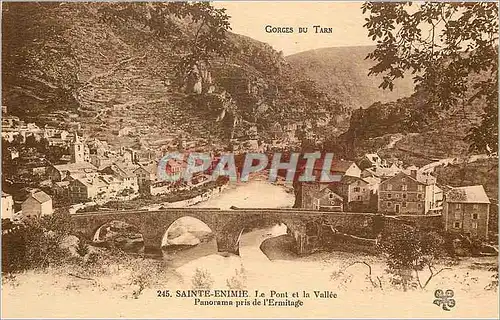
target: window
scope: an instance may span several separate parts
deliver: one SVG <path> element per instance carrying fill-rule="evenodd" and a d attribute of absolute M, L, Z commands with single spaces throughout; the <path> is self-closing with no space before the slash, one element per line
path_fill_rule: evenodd
<path fill-rule="evenodd" d="M 334 198 L 334 194 L 332 193 L 330 193 L 329 196 L 330 199 L 333 199 Z"/>
<path fill-rule="evenodd" d="M 361 201 L 361 196 L 358 195 L 357 198 L 358 201 Z"/>
<path fill-rule="evenodd" d="M 390 191 L 392 190 L 392 184 L 388 184 L 387 186 L 387 190 Z"/>
<path fill-rule="evenodd" d="M 402 185 L 401 188 L 402 186 L 402 191 L 407 191 L 407 185 Z"/>
<path fill-rule="evenodd" d="M 319 210 L 320 206 L 319 207 L 319 203 L 314 203 L 313 207 L 314 209 L 315 210 Z"/>
<path fill-rule="evenodd" d="M 401 182 L 405 182 L 405 177 L 402 177 L 401 180 Z"/>
<path fill-rule="evenodd" d="M 461 208 L 461 204 L 460 203 L 456 203 L 455 205 L 455 209 L 458 210 Z"/>
<path fill-rule="evenodd" d="M 455 216 L 454 214 L 455 219 L 460 219 L 461 217 L 461 213 L 459 212 L 455 212 Z"/>
<path fill-rule="evenodd" d="M 421 209 L 422 208 L 422 204 L 420 203 L 418 203 L 418 209 Z"/>
<path fill-rule="evenodd" d="M 474 221 L 476 222 L 472 222 L 472 227 L 473 229 L 477 229 L 478 227 L 478 222 Z"/>
<path fill-rule="evenodd" d="M 394 197 L 399 198 L 400 195 L 398 193 L 394 195 L 396 196 Z"/>
<path fill-rule="evenodd" d="M 473 204 L 473 209 L 476 210 L 478 209 L 478 204 L 474 203 L 476 204 Z"/>
<path fill-rule="evenodd" d="M 387 206 L 390 207 L 392 207 L 392 202 L 388 201 L 390 202 L 387 202 Z"/>
<path fill-rule="evenodd" d="M 461 223 L 459 222 L 454 222 L 454 228 L 459 229 L 457 228 L 461 228 Z"/>
<path fill-rule="evenodd" d="M 472 219 L 475 220 L 479 219 L 478 218 L 478 214 L 477 213 L 473 213 L 472 215 Z"/>
<path fill-rule="evenodd" d="M 354 192 L 359 192 L 360 190 L 360 188 L 358 187 L 354 187 Z"/>
<path fill-rule="evenodd" d="M 422 194 L 418 194 L 417 198 L 418 196 L 418 199 L 422 199 Z"/>
<path fill-rule="evenodd" d="M 407 194 L 405 193 L 403 193 L 402 196 L 403 199 L 406 199 L 407 198 Z"/>
<path fill-rule="evenodd" d="M 388 199 L 391 199 L 392 198 L 392 194 L 390 193 L 388 193 L 387 196 Z"/>
<path fill-rule="evenodd" d="M 423 191 L 423 185 L 418 185 L 418 191 Z"/>
<path fill-rule="evenodd" d="M 406 208 L 407 206 L 407 202 L 402 202 L 402 207 Z"/>

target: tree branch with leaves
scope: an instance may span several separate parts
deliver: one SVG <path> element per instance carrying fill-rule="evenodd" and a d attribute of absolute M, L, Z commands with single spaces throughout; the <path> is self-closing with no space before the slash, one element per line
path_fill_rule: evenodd
<path fill-rule="evenodd" d="M 364 26 L 368 31 L 368 35 L 376 44 L 376 49 L 366 57 L 377 62 L 369 71 L 369 75 L 380 75 L 384 78 L 379 88 L 392 90 L 397 79 L 402 78 L 408 73 L 412 74 L 416 91 L 426 92 L 427 102 L 422 111 L 430 117 L 452 111 L 459 106 L 477 104 L 481 106 L 483 111 L 479 123 L 473 125 L 465 139 L 470 145 L 470 151 L 493 153 L 497 151 L 498 117 L 498 4 L 494 2 L 427 2 L 420 4 L 408 2 L 367 2 L 362 5 L 363 14 L 368 14 Z"/>

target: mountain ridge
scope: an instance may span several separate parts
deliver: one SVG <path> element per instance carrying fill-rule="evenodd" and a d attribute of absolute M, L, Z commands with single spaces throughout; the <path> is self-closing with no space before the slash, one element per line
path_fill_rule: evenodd
<path fill-rule="evenodd" d="M 209 137 L 226 140 L 256 124 L 264 136 L 274 122 L 298 121 L 308 110 L 310 119 L 325 111 L 339 116 L 344 113 L 342 106 L 324 94 L 310 82 L 291 70 L 281 54 L 269 45 L 244 36 L 226 33 L 231 45 L 227 58 L 214 58 L 209 70 L 195 70 L 207 83 L 195 78 L 179 81 L 176 68 L 190 41 L 176 47 L 167 39 L 154 36 L 150 28 L 134 18 L 141 18 L 149 6 L 108 3 L 31 4 L 27 3 L 8 3 L 3 8 L 3 26 L 6 36 L 3 42 L 3 104 L 8 105 L 10 113 L 38 121 L 41 116 L 60 110 L 77 112 L 86 132 L 113 143 L 124 144 L 142 143 L 149 134 L 152 140 L 180 137 L 190 140 Z M 190 21 L 172 17 L 173 21 L 187 40 L 194 31 L 189 25 Z M 127 127 L 137 128 L 138 134 L 134 137 L 118 137 L 113 133 Z M 167 36 L 180 38 L 178 32 Z M 145 134 L 145 129 L 153 132 Z"/>
<path fill-rule="evenodd" d="M 309 50 L 286 56 L 285 59 L 289 62 L 291 66 L 311 79 L 319 83 L 322 89 L 327 91 L 329 95 L 337 98 L 339 102 L 345 105 L 351 109 L 365 108 L 376 102 L 388 102 L 410 96 L 414 91 L 414 87 L 413 80 L 409 77 L 396 80 L 393 92 L 379 88 L 379 84 L 383 81 L 381 76 L 368 76 L 369 68 L 376 63 L 365 58 L 376 46 L 361 46 L 350 46 L 328 47 Z"/>

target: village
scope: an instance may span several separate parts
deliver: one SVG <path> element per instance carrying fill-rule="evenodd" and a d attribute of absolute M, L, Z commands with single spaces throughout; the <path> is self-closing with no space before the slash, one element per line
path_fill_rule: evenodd
<path fill-rule="evenodd" d="M 167 151 L 177 148 L 186 152 L 190 150 L 184 141 L 157 149 L 111 148 L 106 141 L 80 135 L 78 122 L 72 121 L 70 127 L 38 126 L 34 123 L 25 123 L 16 117 L 6 114 L 7 108 L 3 106 L 2 135 L 4 150 L 4 179 L 23 193 L 13 195 L 2 191 L 2 218 L 16 221 L 53 214 L 57 210 L 75 213 L 86 209 L 113 210 L 106 204 L 146 198 L 148 204 L 133 209 L 157 210 L 165 207 L 188 206 L 204 201 L 223 190 L 228 181 L 212 184 L 209 173 L 198 173 L 189 181 L 166 182 L 158 178 L 158 161 Z M 490 216 L 490 201 L 482 185 L 456 187 L 440 184 L 433 175 L 434 166 L 417 167 L 413 165 L 404 168 L 400 160 L 390 163 L 374 152 L 355 160 L 334 160 L 329 172 L 343 176 L 341 181 L 332 183 L 312 182 L 294 183 L 295 207 L 312 210 L 343 212 L 367 212 L 398 216 L 432 216 L 441 217 L 443 230 L 481 240 L 489 240 L 496 233 L 489 228 Z M 274 148 L 286 146 L 296 139 L 297 126 L 288 125 L 283 128 L 277 123 L 272 130 L 272 145 L 259 144 L 256 139 L 256 128 L 250 129 L 249 139 L 233 152 L 240 154 L 249 151 L 259 151 L 268 152 Z M 170 159 L 167 168 L 170 172 L 182 174 L 187 165 L 186 160 Z M 164 195 L 173 195 L 186 190 L 194 192 L 177 202 L 159 201 Z M 312 175 L 320 174 L 322 161 L 316 161 Z M 213 151 L 213 159 L 218 157 Z"/>

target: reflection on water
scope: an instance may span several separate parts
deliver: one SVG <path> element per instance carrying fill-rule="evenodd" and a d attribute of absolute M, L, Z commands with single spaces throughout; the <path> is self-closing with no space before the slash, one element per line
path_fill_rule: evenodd
<path fill-rule="evenodd" d="M 196 233 L 189 223 L 182 223 L 180 228 L 173 228 L 166 233 L 173 231 L 174 235 L 164 237 L 163 248 L 163 258 L 184 278 L 183 285 L 190 286 L 190 280 L 195 273 L 196 269 L 208 270 L 215 281 L 215 286 L 225 288 L 228 279 L 235 275 L 237 270 L 245 269 L 248 283 L 260 284 L 260 286 L 272 285 L 278 279 L 286 280 L 281 275 L 291 266 L 292 261 L 281 261 L 281 259 L 292 260 L 298 256 L 291 251 L 293 239 L 287 232 L 287 227 L 283 224 L 278 224 L 271 227 L 259 228 L 243 233 L 240 238 L 239 245 L 240 255 L 222 255 L 217 252 L 216 240 L 212 238 L 207 242 L 202 241 L 196 245 L 185 245 L 197 243 L 186 232 L 192 234 Z M 257 181 L 230 186 L 228 190 L 216 197 L 200 204 L 195 207 L 211 207 L 228 208 L 232 206 L 251 208 L 252 207 L 292 207 L 294 200 L 293 194 L 288 193 L 281 187 L 273 185 L 267 182 Z M 305 276 L 301 275 L 299 281 L 310 281 Z M 266 242 L 265 253 L 261 249 L 262 242 Z M 191 242 L 188 243 L 179 241 L 184 239 L 178 237 L 183 237 Z M 290 278 L 290 272 L 286 272 Z"/>
<path fill-rule="evenodd" d="M 217 243 L 214 237 L 211 240 L 206 242 L 202 242 L 196 245 L 170 245 L 162 247 L 163 259 L 168 262 L 170 266 L 177 267 L 181 266 L 191 261 L 213 254 L 217 254 Z"/>
<path fill-rule="evenodd" d="M 171 244 L 162 247 L 163 259 L 168 262 L 170 266 L 179 267 L 189 262 L 196 264 L 204 265 L 206 261 L 202 263 L 201 258 L 213 255 L 218 255 L 217 243 L 212 233 L 210 240 L 204 239 L 196 245 L 184 244 Z M 271 227 L 253 230 L 252 232 L 243 233 L 240 239 L 240 259 L 254 262 L 263 261 L 268 262 L 269 260 L 261 249 L 261 245 L 265 240 L 273 238 L 287 235 L 287 227 L 283 224 L 277 224 Z M 266 246 L 266 251 L 273 253 L 273 256 L 276 256 L 276 252 L 289 251 L 289 246 L 283 246 L 281 241 L 271 242 Z"/>

